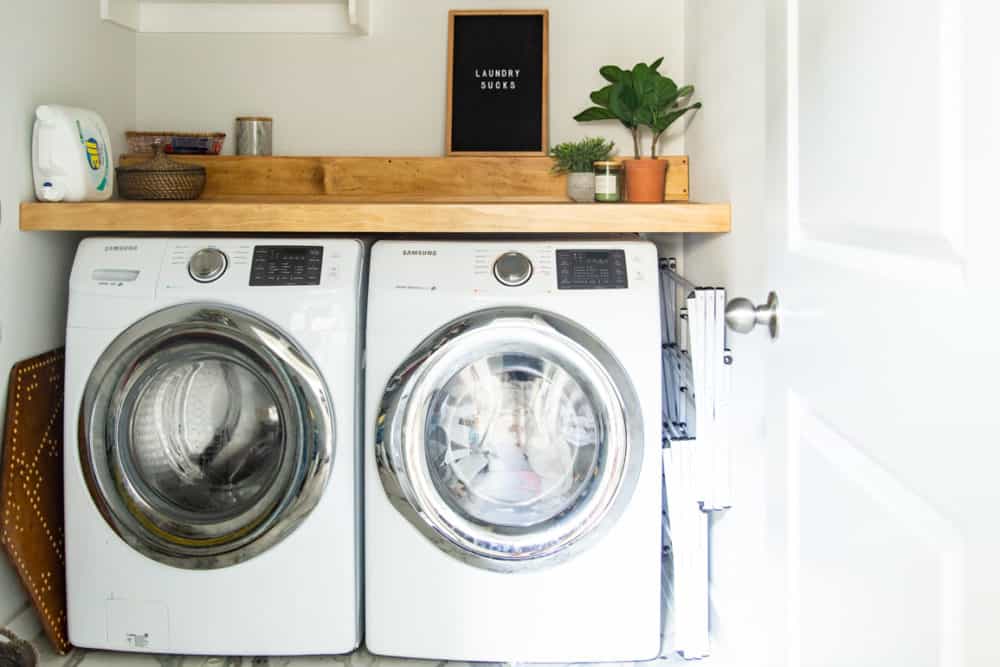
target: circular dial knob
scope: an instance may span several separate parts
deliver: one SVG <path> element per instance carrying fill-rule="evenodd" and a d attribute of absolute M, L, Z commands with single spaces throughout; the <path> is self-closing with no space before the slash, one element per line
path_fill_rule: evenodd
<path fill-rule="evenodd" d="M 493 268 L 494 275 L 501 284 L 508 286 L 519 286 L 525 284 L 531 277 L 533 273 L 533 266 L 529 258 L 520 252 L 507 252 L 499 257 L 495 262 Z"/>
<path fill-rule="evenodd" d="M 188 268 L 190 276 L 196 281 L 206 283 L 215 281 L 226 271 L 228 264 L 228 258 L 223 252 L 215 248 L 203 248 L 194 253 L 189 261 Z"/>

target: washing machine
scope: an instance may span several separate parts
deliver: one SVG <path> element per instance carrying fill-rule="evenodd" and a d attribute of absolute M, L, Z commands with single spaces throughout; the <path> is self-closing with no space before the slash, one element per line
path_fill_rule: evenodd
<path fill-rule="evenodd" d="M 361 242 L 350 240 L 199 238 L 91 238 L 80 244 L 71 275 L 66 344 L 65 533 L 69 639 L 76 646 L 157 653 L 249 655 L 327 654 L 349 652 L 360 644 L 360 539 L 359 318 L 364 260 Z"/>
<path fill-rule="evenodd" d="M 365 495 L 365 563 L 366 644 L 372 653 L 440 660 L 560 662 L 647 660 L 659 651 L 661 534 L 660 413 L 661 386 L 657 257 L 654 245 L 639 240 L 521 241 L 385 241 L 374 244 L 371 256 L 367 329 Z"/>

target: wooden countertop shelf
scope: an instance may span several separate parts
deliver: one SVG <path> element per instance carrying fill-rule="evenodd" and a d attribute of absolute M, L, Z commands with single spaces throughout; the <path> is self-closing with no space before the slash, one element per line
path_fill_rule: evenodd
<path fill-rule="evenodd" d="M 364 157 L 320 156 L 291 157 L 170 156 L 180 161 L 202 165 L 206 170 L 206 188 L 200 200 L 188 202 L 23 203 L 19 227 L 24 230 L 189 233 L 529 233 L 730 232 L 730 205 L 689 203 L 689 162 L 687 156 L 666 156 L 665 204 L 579 204 L 568 201 L 565 176 L 551 174 L 552 160 L 545 157 Z M 121 163 L 128 166 L 149 159 L 148 155 L 123 155 Z"/>
<path fill-rule="evenodd" d="M 115 201 L 96 203 L 21 203 L 20 229 L 35 231 L 57 231 L 257 233 L 611 233 L 634 232 L 661 233 L 730 231 L 730 204 L 683 203 L 645 204 L 590 204 L 543 202 L 332 202 L 319 198 L 281 196 L 183 202 L 149 202 Z"/>

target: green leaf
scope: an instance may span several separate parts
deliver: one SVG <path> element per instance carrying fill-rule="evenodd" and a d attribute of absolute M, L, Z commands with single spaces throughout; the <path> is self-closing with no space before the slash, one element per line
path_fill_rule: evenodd
<path fill-rule="evenodd" d="M 623 85 L 621 82 L 614 86 L 610 94 L 609 107 L 612 113 L 627 127 L 631 128 L 635 126 L 635 112 L 638 105 L 637 97 L 634 89 L 630 86 Z"/>
<path fill-rule="evenodd" d="M 619 116 L 626 115 L 632 116 L 638 108 L 640 104 L 640 98 L 634 86 L 619 83 L 612 88 L 609 98 L 609 108 Z M 616 111 L 616 107 L 623 112 Z"/>
<path fill-rule="evenodd" d="M 637 94 L 640 99 L 646 96 L 652 89 L 654 85 L 654 74 L 647 64 L 639 63 L 632 69 L 633 85 Z"/>
<path fill-rule="evenodd" d="M 702 107 L 702 103 L 698 102 L 685 108 L 674 110 L 663 116 L 653 128 L 654 132 L 658 133 L 662 132 L 688 112 Z"/>
<path fill-rule="evenodd" d="M 635 121 L 639 124 L 648 126 L 652 126 L 654 122 L 654 113 L 652 109 L 648 107 L 640 107 L 635 114 Z"/>
<path fill-rule="evenodd" d="M 663 57 L 661 57 L 649 64 L 649 68 L 654 71 L 657 71 L 659 67 L 662 63 L 663 61 Z"/>
<path fill-rule="evenodd" d="M 604 120 L 617 120 L 618 118 L 613 112 L 606 108 L 600 107 L 590 107 L 574 116 L 574 120 L 581 122 L 597 121 Z"/>
<path fill-rule="evenodd" d="M 614 85 L 609 85 L 591 93 L 590 98 L 594 103 L 600 106 L 608 107 L 610 102 L 610 92 Z"/>
<path fill-rule="evenodd" d="M 654 100 L 654 104 L 658 109 L 662 109 L 671 105 L 677 99 L 678 93 L 678 89 L 673 80 L 667 77 L 660 76 L 655 83 Z"/>
<path fill-rule="evenodd" d="M 620 67 L 612 65 L 608 65 L 600 68 L 599 73 L 600 71 L 601 76 L 611 83 L 616 83 L 621 80 L 623 71 Z"/>

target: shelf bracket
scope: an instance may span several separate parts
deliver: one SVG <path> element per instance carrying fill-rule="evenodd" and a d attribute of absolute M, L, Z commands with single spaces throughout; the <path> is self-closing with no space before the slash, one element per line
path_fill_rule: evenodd
<path fill-rule="evenodd" d="M 348 21 L 355 28 L 358 33 L 366 36 L 371 34 L 371 0 L 348 0 Z"/>
<path fill-rule="evenodd" d="M 138 0 L 100 0 L 100 19 L 116 24 L 134 31 L 138 31 L 140 24 L 140 9 Z"/>
<path fill-rule="evenodd" d="M 196 2 L 192 0 L 171 0 L 154 2 L 150 0 L 100 0 L 100 18 L 140 33 L 308 33 L 369 35 L 371 31 L 372 0 L 348 0 L 296 1 L 268 0 L 262 1 L 240 0 L 225 2 Z"/>

